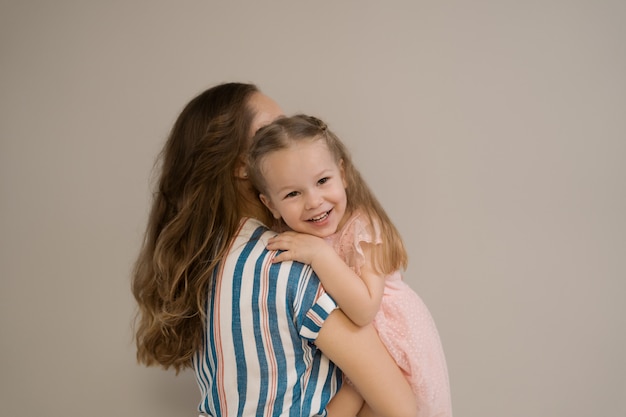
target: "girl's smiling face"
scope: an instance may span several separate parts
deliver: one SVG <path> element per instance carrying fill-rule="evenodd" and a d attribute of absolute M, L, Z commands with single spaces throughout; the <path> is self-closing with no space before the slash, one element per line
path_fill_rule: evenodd
<path fill-rule="evenodd" d="M 259 197 L 277 219 L 281 218 L 294 231 L 311 234 L 322 238 L 334 234 L 344 224 L 347 204 L 346 185 L 342 160 L 337 162 L 329 150 L 324 140 L 314 139 L 308 141 L 293 143 L 287 148 L 272 152 L 263 158 L 261 166 L 266 186 L 266 192 Z"/>

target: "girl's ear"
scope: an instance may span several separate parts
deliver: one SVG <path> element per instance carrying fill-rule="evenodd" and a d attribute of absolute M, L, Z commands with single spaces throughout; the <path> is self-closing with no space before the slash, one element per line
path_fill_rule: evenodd
<path fill-rule="evenodd" d="M 281 219 L 281 215 L 280 214 L 275 208 L 271 201 L 266 195 L 260 193 L 259 197 L 262 202 L 270 211 L 275 219 Z"/>

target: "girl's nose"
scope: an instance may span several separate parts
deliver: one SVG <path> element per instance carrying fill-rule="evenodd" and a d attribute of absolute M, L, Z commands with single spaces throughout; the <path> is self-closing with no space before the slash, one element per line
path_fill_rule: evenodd
<path fill-rule="evenodd" d="M 315 192 L 310 192 L 307 196 L 305 207 L 307 209 L 314 209 L 320 206 L 323 200 L 321 195 L 322 194 L 317 192 L 313 191 Z"/>

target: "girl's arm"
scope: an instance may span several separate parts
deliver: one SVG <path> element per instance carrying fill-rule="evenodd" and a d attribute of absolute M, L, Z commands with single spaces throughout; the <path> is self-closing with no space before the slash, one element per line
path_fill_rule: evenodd
<path fill-rule="evenodd" d="M 267 248 L 271 250 L 281 250 L 285 251 L 275 257 L 274 262 L 293 260 L 303 263 L 310 264 L 320 280 L 325 290 L 331 295 L 342 310 L 355 324 L 362 326 L 370 323 L 379 309 L 382 297 L 384 285 L 384 277 L 376 273 L 370 263 L 371 248 L 369 244 L 363 243 L 362 248 L 365 255 L 366 262 L 361 269 L 361 276 L 357 275 L 323 239 L 312 235 L 290 231 L 280 234 L 269 240 Z"/>

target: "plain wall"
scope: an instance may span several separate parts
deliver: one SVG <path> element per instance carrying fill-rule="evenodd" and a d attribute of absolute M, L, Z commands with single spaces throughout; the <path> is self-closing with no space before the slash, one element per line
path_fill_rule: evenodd
<path fill-rule="evenodd" d="M 626 417 L 626 105 L 626 3 L 622 1 L 391 1 L 299 2 L 283 1 L 0 1 L 0 416 L 195 416 L 199 394 L 193 375 L 137 366 L 130 324 L 135 310 L 128 277 L 141 241 L 149 209 L 151 166 L 181 108 L 200 91 L 222 81 L 255 82 L 289 113 L 304 112 L 322 116 L 351 149 L 356 162 L 404 236 L 411 259 L 406 279 L 428 304 L 439 327 L 449 367 L 456 417 L 544 416 L 549 417 Z"/>

